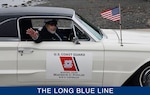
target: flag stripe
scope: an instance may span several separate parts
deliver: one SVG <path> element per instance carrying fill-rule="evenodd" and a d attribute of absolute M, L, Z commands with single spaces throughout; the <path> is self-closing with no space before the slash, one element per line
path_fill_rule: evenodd
<path fill-rule="evenodd" d="M 102 17 L 108 19 L 115 21 L 118 20 L 120 20 L 120 15 L 113 17 L 107 16 Z"/>
<path fill-rule="evenodd" d="M 107 10 L 100 13 L 102 17 L 113 21 L 117 21 L 120 20 L 121 17 L 119 12 L 119 8 L 117 7 L 110 10 Z"/>
<path fill-rule="evenodd" d="M 108 19 L 112 20 L 115 20 L 113 21 L 118 20 L 120 20 L 120 15 L 119 14 L 117 15 L 112 17 L 108 16 L 103 17 Z"/>

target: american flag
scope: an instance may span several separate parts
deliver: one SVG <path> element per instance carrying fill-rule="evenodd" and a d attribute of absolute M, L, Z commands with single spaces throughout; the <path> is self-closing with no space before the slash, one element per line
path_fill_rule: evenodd
<path fill-rule="evenodd" d="M 115 8 L 107 10 L 104 11 L 100 13 L 102 17 L 113 21 L 119 21 L 121 17 L 120 18 L 120 14 L 119 7 L 115 7 Z"/>

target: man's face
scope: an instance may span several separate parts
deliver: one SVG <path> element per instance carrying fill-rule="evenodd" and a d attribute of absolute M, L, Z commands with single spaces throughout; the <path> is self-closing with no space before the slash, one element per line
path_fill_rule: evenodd
<path fill-rule="evenodd" d="M 56 27 L 57 29 L 56 25 L 52 25 L 48 24 L 46 26 L 47 30 L 51 33 L 55 33 L 56 31 Z"/>

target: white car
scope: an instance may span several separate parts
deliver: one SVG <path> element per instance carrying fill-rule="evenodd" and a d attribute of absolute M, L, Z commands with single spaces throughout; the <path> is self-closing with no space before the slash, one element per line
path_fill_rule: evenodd
<path fill-rule="evenodd" d="M 124 86 L 131 85 L 146 86 L 150 86 L 150 33 L 144 31 L 128 30 L 123 30 L 123 46 L 120 44 L 119 30 L 103 29 L 99 30 L 94 27 L 80 16 L 76 14 L 74 10 L 66 8 L 46 7 L 28 7 L 24 8 L 1 8 L 0 11 L 0 86 L 43 86 L 41 85 L 48 86 Z M 44 21 L 48 19 L 57 19 L 58 25 L 57 23 L 58 28 L 63 34 L 63 41 L 48 41 L 44 40 L 40 43 L 35 43 L 30 36 L 25 33 L 28 28 L 32 28 L 40 31 L 44 24 Z"/>

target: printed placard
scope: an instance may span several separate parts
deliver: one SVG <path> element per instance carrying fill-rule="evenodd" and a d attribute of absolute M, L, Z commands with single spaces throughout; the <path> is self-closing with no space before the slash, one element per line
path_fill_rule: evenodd
<path fill-rule="evenodd" d="M 47 74 L 46 75 L 47 79 L 52 79 L 69 80 L 75 80 L 79 79 L 90 80 L 92 75 L 92 63 L 93 59 L 92 57 L 92 53 L 86 52 L 47 52 L 47 57 L 46 68 L 46 72 Z"/>

